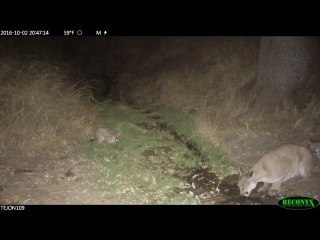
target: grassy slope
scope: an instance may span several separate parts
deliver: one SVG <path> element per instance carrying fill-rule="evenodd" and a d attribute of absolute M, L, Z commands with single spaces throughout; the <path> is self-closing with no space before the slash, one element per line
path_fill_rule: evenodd
<path fill-rule="evenodd" d="M 126 123 L 130 122 L 136 124 L 143 122 L 148 123 L 152 126 L 156 126 L 156 120 L 149 118 L 150 114 L 143 114 L 142 110 L 138 110 L 122 105 L 115 106 L 110 104 L 102 111 L 102 115 L 105 120 L 104 126 L 109 126 L 111 129 L 123 131 L 119 141 L 115 144 L 89 142 L 85 142 L 80 152 L 87 161 L 86 167 L 91 171 L 90 176 L 99 189 L 103 190 L 106 197 L 116 198 L 116 202 L 124 204 L 193 204 L 197 203 L 197 199 L 193 195 L 183 194 L 175 194 L 172 188 L 187 186 L 187 183 L 183 179 L 186 167 L 197 167 L 200 160 L 199 156 L 193 156 L 186 146 L 175 141 L 169 131 L 159 131 L 153 129 L 144 134 Z M 177 132 L 184 134 L 197 143 L 210 159 L 206 164 L 209 168 L 215 165 L 218 171 L 224 170 L 225 175 L 235 170 L 220 151 L 198 136 L 194 134 L 194 126 L 192 118 L 188 115 L 179 111 L 162 107 L 155 107 L 153 110 L 159 115 L 164 117 L 163 121 L 176 127 Z M 154 150 L 155 156 L 151 156 L 147 157 L 142 154 L 149 150 Z M 160 147 L 170 147 L 172 151 L 165 153 L 161 153 Z M 179 174 L 180 177 L 174 177 L 173 174 Z"/>

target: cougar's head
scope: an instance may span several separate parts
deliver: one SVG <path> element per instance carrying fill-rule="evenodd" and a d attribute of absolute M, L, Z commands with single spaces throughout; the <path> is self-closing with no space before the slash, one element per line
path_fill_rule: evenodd
<path fill-rule="evenodd" d="M 114 139 L 114 143 L 115 142 L 119 141 L 119 138 L 121 134 L 121 131 L 117 132 L 113 137 Z"/>
<path fill-rule="evenodd" d="M 317 154 L 319 151 L 320 153 L 320 141 L 312 140 L 307 139 L 307 141 L 309 145 L 311 152 Z"/>
<path fill-rule="evenodd" d="M 240 175 L 239 179 L 238 186 L 240 190 L 240 195 L 242 195 L 248 197 L 253 189 L 255 188 L 257 184 L 254 180 L 254 175 L 253 170 L 251 170 L 244 172 L 243 171 L 240 167 L 239 169 L 239 173 Z"/>

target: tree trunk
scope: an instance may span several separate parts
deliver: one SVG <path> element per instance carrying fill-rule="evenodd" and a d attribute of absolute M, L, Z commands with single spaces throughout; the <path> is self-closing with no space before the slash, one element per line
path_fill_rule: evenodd
<path fill-rule="evenodd" d="M 297 100 L 297 96 L 302 96 L 307 95 L 304 100 L 307 100 L 301 105 L 305 105 L 306 101 L 310 101 L 312 95 L 320 91 L 319 82 L 320 78 L 319 71 L 319 38 L 315 37 L 262 37 L 261 42 L 257 73 L 257 81 L 254 88 L 251 101 L 254 102 L 254 107 L 267 110 L 271 110 L 277 105 L 281 105 L 286 100 L 293 101 Z M 295 102 L 295 104 L 301 106 L 300 100 Z M 300 95 L 302 91 L 304 94 Z"/>

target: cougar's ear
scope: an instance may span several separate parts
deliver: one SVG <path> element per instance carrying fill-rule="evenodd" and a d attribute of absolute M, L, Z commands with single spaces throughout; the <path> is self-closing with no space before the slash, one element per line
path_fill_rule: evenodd
<path fill-rule="evenodd" d="M 253 171 L 252 169 L 249 173 L 249 177 L 252 178 L 253 176 Z"/>
<path fill-rule="evenodd" d="M 243 171 L 244 172 L 242 168 L 240 166 L 239 169 L 239 175 L 242 175 Z"/>
<path fill-rule="evenodd" d="M 119 131 L 118 134 L 119 137 L 121 135 L 121 131 Z"/>

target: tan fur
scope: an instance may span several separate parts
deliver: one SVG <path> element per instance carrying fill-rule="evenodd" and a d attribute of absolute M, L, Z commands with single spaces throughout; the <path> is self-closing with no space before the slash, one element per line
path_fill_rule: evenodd
<path fill-rule="evenodd" d="M 318 158 L 320 159 L 320 140 L 310 140 L 308 139 L 307 141 L 309 145 L 311 152 L 315 154 L 317 157 Z"/>
<path fill-rule="evenodd" d="M 264 185 L 257 191 L 266 191 L 269 183 L 273 183 L 269 191 L 269 195 L 275 195 L 280 193 L 280 187 L 282 183 L 290 179 L 300 176 L 307 180 L 311 175 L 313 168 L 313 164 L 312 155 L 308 148 L 290 143 L 282 143 L 267 154 L 261 157 L 257 163 L 248 171 L 244 172 L 239 168 L 240 175 L 238 185 L 240 189 L 240 195 L 249 196 L 251 192 L 256 186 L 258 182 L 264 182 Z"/>
<path fill-rule="evenodd" d="M 105 141 L 109 143 L 114 143 L 118 141 L 121 134 L 121 131 L 117 132 L 115 132 L 111 130 L 108 128 L 99 128 L 96 132 L 93 140 L 92 138 L 90 141 L 94 141 L 94 140 L 100 143 L 104 141 Z"/>

